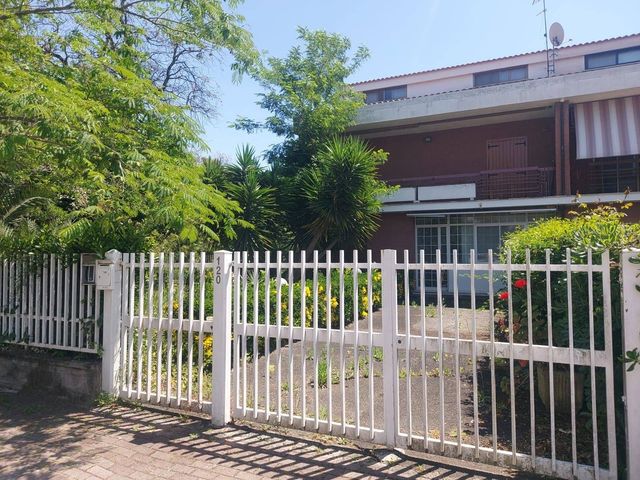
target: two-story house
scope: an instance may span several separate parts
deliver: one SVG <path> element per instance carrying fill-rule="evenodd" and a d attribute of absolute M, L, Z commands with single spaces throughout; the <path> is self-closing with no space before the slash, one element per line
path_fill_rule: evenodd
<path fill-rule="evenodd" d="M 471 248 L 476 251 L 477 261 L 486 261 L 488 249 L 498 249 L 503 234 L 540 217 L 567 214 L 579 191 L 582 202 L 595 204 L 620 200 L 628 188 L 627 201 L 640 201 L 640 34 L 558 48 L 552 53 L 550 63 L 546 50 L 357 83 L 353 86 L 366 94 L 366 103 L 350 132 L 389 152 L 389 160 L 381 169 L 381 178 L 401 188 L 384 200 L 381 226 L 369 245 L 375 252 L 383 248 L 408 249 L 413 259 L 421 249 L 425 251 L 427 261 L 434 261 L 437 248 L 443 252 L 443 261 L 450 261 L 452 250 L 458 250 L 460 262 L 468 261 Z M 635 207 L 630 211 L 630 219 L 640 218 L 640 210 Z M 427 290 L 433 287 L 435 279 L 426 279 Z"/>

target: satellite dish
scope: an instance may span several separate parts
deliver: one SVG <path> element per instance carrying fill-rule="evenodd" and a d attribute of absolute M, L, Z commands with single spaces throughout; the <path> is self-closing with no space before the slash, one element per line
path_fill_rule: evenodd
<path fill-rule="evenodd" d="M 554 47 L 560 46 L 564 40 L 564 30 L 561 24 L 555 21 L 550 27 L 549 32 L 550 41 Z"/>

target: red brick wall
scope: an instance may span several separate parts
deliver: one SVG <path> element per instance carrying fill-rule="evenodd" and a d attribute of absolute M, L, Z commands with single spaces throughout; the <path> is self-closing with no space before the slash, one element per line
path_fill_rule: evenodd
<path fill-rule="evenodd" d="M 398 251 L 399 259 L 403 254 L 403 249 L 409 249 L 412 260 L 414 258 L 415 242 L 415 220 L 404 213 L 388 213 L 382 215 L 381 225 L 377 231 L 368 243 L 367 248 L 372 250 L 372 253 L 375 260 L 380 260 L 380 251 L 383 249 L 394 249 Z"/>
<path fill-rule="evenodd" d="M 626 215 L 625 221 L 631 223 L 636 223 L 640 222 L 640 203 L 634 203 L 632 207 L 628 210 L 625 210 Z"/>
<path fill-rule="evenodd" d="M 389 160 L 381 168 L 381 176 L 386 179 L 472 173 L 487 169 L 486 149 L 488 140 L 522 136 L 526 136 L 528 141 L 528 166 L 551 167 L 554 163 L 554 118 L 544 118 L 524 121 L 456 129 L 426 133 L 369 139 L 370 145 L 389 151 Z M 427 136 L 431 137 L 431 143 L 424 142 Z"/>

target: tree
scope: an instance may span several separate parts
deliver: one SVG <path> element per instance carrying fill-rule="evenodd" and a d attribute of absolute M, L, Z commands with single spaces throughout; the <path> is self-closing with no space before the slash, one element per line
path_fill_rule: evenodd
<path fill-rule="evenodd" d="M 294 176 L 299 169 L 309 164 L 324 143 L 353 124 L 359 108 L 364 105 L 364 97 L 345 82 L 369 55 L 366 48 L 358 47 L 354 54 L 350 55 L 351 43 L 346 37 L 321 31 L 314 31 L 299 27 L 297 36 L 303 45 L 293 47 L 284 59 L 271 57 L 256 74 L 257 79 L 265 90 L 257 104 L 270 113 L 264 123 L 244 118 L 238 119 L 233 126 L 250 132 L 259 129 L 266 129 L 284 138 L 282 143 L 273 147 L 267 156 L 274 169 L 284 176 Z"/>
<path fill-rule="evenodd" d="M 352 137 L 335 137 L 324 145 L 320 151 L 314 158 L 313 164 L 302 172 L 297 181 L 301 198 L 303 202 L 302 213 L 305 223 L 301 233 L 305 236 L 299 241 L 307 246 L 308 251 L 320 248 L 325 249 L 353 247 L 362 248 L 378 226 L 381 196 L 389 193 L 389 187 L 377 178 L 378 167 L 386 161 L 387 153 L 381 150 L 373 150 L 360 139 Z"/>
<path fill-rule="evenodd" d="M 236 59 L 236 70 L 247 69 L 255 57 L 249 34 L 240 26 L 238 17 L 225 12 L 219 0 L 198 0 L 189 2 L 140 0 L 128 2 L 97 0 L 61 2 L 56 0 L 34 1 L 9 0 L 0 7 L 0 142 L 0 162 L 4 176 L 15 186 L 30 185 L 50 201 L 31 205 L 27 216 L 41 227 L 41 238 L 29 240 L 29 248 L 101 252 L 109 248 L 135 250 L 187 244 L 213 246 L 223 238 L 233 237 L 234 214 L 239 208 L 215 188 L 203 182 L 204 168 L 196 162 L 193 150 L 203 148 L 200 128 L 192 115 L 203 111 L 193 92 L 185 87 L 187 79 L 176 73 L 185 71 L 173 57 L 158 53 L 200 48 L 209 53 L 229 49 Z M 189 67 L 198 70 L 189 60 Z"/>
<path fill-rule="evenodd" d="M 228 243 L 236 250 L 247 251 L 270 249 L 278 245 L 278 240 L 286 234 L 281 217 L 276 204 L 275 189 L 266 185 L 266 172 L 260 164 L 253 147 L 245 145 L 236 150 L 236 164 L 226 165 L 217 160 L 207 160 L 206 165 L 206 174 L 205 181 L 218 184 L 220 188 L 233 200 L 239 205 L 241 212 L 236 215 L 238 223 L 235 229 L 235 238 Z"/>
<path fill-rule="evenodd" d="M 258 55 L 253 45 L 251 35 L 243 26 L 244 18 L 223 7 L 223 2 L 234 10 L 242 0 L 198 0 L 186 2 L 171 0 L 122 0 L 117 2 L 110 0 L 7 0 L 0 9 L 0 22 L 19 21 L 40 29 L 38 43 L 52 63 L 60 65 L 77 65 L 83 61 L 83 57 L 87 52 L 96 57 L 118 50 L 129 57 L 136 73 L 144 73 L 156 87 L 167 93 L 167 97 L 173 104 L 187 106 L 193 112 L 210 116 L 214 111 L 212 100 L 215 96 L 207 76 L 201 67 L 212 58 L 221 58 L 227 51 L 232 57 L 231 68 L 237 79 L 243 72 L 254 71 L 258 61 Z"/>
<path fill-rule="evenodd" d="M 377 179 L 377 166 L 387 158 L 385 153 L 369 149 L 363 141 L 340 137 L 354 122 L 359 109 L 364 105 L 364 96 L 346 83 L 346 79 L 355 72 L 368 56 L 367 49 L 359 46 L 352 55 L 350 41 L 341 35 L 298 28 L 298 35 L 301 45 L 293 47 L 285 58 L 269 58 L 266 63 L 255 75 L 266 92 L 260 94 L 258 104 L 270 113 L 264 123 L 241 117 L 234 123 L 235 127 L 250 132 L 260 129 L 266 129 L 282 137 L 283 141 L 266 154 L 271 167 L 271 183 L 275 188 L 277 205 L 285 214 L 285 228 L 291 231 L 290 246 L 309 249 L 340 246 L 363 246 L 376 227 L 380 204 L 376 196 L 386 191 L 384 184 Z"/>

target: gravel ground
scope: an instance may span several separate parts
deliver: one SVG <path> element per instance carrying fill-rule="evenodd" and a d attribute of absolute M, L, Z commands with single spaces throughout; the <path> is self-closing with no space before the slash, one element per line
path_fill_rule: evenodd
<path fill-rule="evenodd" d="M 412 435 L 423 437 L 426 428 L 430 437 L 436 439 L 443 435 L 446 440 L 474 445 L 476 441 L 474 418 L 473 372 L 471 356 L 460 355 L 456 366 L 455 354 L 445 354 L 441 371 L 437 352 L 427 352 L 423 370 L 421 353 L 413 350 L 407 363 L 403 349 L 398 354 L 400 431 L 407 433 L 409 426 L 407 381 L 411 386 Z M 316 408 L 315 362 L 312 342 L 298 343 L 288 346 L 286 340 L 280 349 L 273 343 L 267 368 L 266 358 L 262 355 L 257 362 L 258 408 L 265 409 L 265 380 L 269 371 L 270 410 L 275 412 L 277 403 L 277 364 L 280 357 L 281 371 L 281 401 L 283 412 L 289 412 L 289 393 L 292 393 L 294 414 L 301 415 L 306 397 L 306 416 L 315 418 Z M 356 363 L 354 348 L 345 348 L 344 416 L 347 424 L 355 424 L 357 413 L 362 427 L 370 427 L 373 412 L 374 428 L 381 429 L 384 415 L 382 364 L 382 349 L 374 349 L 370 364 L 368 347 L 360 347 Z M 343 390 L 338 373 L 340 357 L 339 346 L 333 343 L 330 353 L 332 368 L 332 380 L 330 388 L 322 380 L 318 386 L 318 417 L 325 421 L 331 416 L 334 422 L 341 422 L 343 414 L 342 406 Z M 493 439 L 491 415 L 492 394 L 488 359 L 480 359 L 477 364 L 478 445 L 492 448 Z M 516 450 L 526 454 L 531 454 L 531 421 L 528 383 L 526 374 L 515 377 L 519 386 L 516 397 Z M 498 449 L 510 451 L 512 447 L 509 396 L 501 390 L 500 383 L 509 380 L 508 363 L 496 368 L 497 384 L 497 419 L 496 432 Z M 536 455 L 550 457 L 550 421 L 548 412 L 536 394 Z M 571 460 L 570 416 L 556 415 L 556 446 L 558 459 Z M 578 415 L 578 462 L 592 464 L 593 456 L 588 415 Z M 479 340 L 489 340 L 492 322 L 488 311 L 479 311 L 476 315 L 476 335 Z M 460 338 L 470 339 L 472 335 L 472 317 L 470 309 L 459 309 L 458 314 Z M 443 314 L 443 338 L 455 338 L 456 311 L 452 308 L 445 308 Z M 254 364 L 249 360 L 247 364 L 246 404 L 250 409 L 254 404 Z M 420 334 L 422 329 L 420 307 L 410 307 L 410 329 L 413 334 Z M 426 320 L 427 336 L 438 336 L 439 318 L 432 310 Z M 606 458 L 606 429 L 600 428 L 600 462 L 602 466 Z M 326 345 L 318 347 L 319 371 L 326 371 L 327 356 Z M 400 306 L 398 316 L 398 333 L 405 332 L 404 308 Z M 381 331 L 381 311 L 373 314 L 373 331 Z M 367 318 L 358 324 L 360 331 L 368 331 L 369 324 Z M 459 368 L 460 391 L 458 397 L 456 372 Z M 357 379 L 355 364 L 359 365 L 359 381 Z M 330 394 L 332 399 L 332 410 L 328 408 Z M 290 361 L 293 375 L 289 376 Z M 346 330 L 354 330 L 351 323 Z M 443 389 L 442 398 L 440 391 L 441 380 Z M 243 392 L 240 387 L 240 405 Z M 424 385 L 426 377 L 426 403 Z"/>

